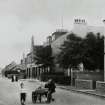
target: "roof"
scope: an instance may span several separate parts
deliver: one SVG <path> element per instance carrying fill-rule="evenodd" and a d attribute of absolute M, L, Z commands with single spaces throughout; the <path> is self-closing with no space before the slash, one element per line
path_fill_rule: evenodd
<path fill-rule="evenodd" d="M 20 65 L 18 65 L 13 69 L 16 70 L 25 70 L 26 68 L 26 66 L 24 65 L 18 64 Z"/>

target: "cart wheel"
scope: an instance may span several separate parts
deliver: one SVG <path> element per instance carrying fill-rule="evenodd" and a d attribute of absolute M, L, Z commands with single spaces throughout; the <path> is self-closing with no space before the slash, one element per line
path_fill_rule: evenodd
<path fill-rule="evenodd" d="M 35 93 L 33 91 L 32 93 L 32 102 L 35 103 L 36 103 Z"/>
<path fill-rule="evenodd" d="M 41 103 L 41 94 L 39 94 L 38 97 L 39 102 Z"/>
<path fill-rule="evenodd" d="M 35 104 L 37 100 L 37 96 L 34 96 L 34 102 Z"/>
<path fill-rule="evenodd" d="M 49 92 L 47 98 L 47 103 L 50 103 L 52 98 L 51 94 Z"/>

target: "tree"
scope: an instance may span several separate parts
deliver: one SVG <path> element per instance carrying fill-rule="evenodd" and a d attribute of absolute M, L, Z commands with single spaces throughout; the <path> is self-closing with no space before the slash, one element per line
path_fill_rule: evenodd
<path fill-rule="evenodd" d="M 82 38 L 77 36 L 73 33 L 71 33 L 71 34 L 67 36 L 67 39 L 61 47 L 61 49 L 60 47 L 61 51 L 57 58 L 58 58 L 58 63 L 59 63 L 61 67 L 65 68 L 69 68 L 70 66 L 70 68 L 75 67 L 77 67 L 78 64 L 81 63 L 81 57 L 82 57 L 81 53 L 82 47 L 81 49 L 81 44 L 83 39 Z"/>
<path fill-rule="evenodd" d="M 42 46 L 37 46 L 37 48 L 35 50 L 34 55 L 35 55 L 34 59 L 36 64 L 43 64 L 43 66 L 47 66 L 50 67 L 51 71 L 53 66 L 53 62 L 52 51 L 51 46 L 44 46 L 46 47 Z"/>
<path fill-rule="evenodd" d="M 87 34 L 84 40 L 82 46 L 83 44 L 84 51 L 83 55 L 82 60 L 86 69 L 90 70 L 94 70 L 98 69 L 103 70 L 104 68 L 104 36 L 100 35 L 100 33 L 97 33 L 96 35 L 91 32 Z"/>
<path fill-rule="evenodd" d="M 61 47 L 61 51 L 59 55 L 58 56 L 58 63 L 59 63 L 61 67 L 66 68 L 71 67 L 69 68 L 76 67 L 82 62 L 84 66 L 85 69 L 90 70 L 97 70 L 95 69 L 103 70 L 104 68 L 104 36 L 100 35 L 100 33 L 95 34 L 91 32 L 87 34 L 85 38 L 82 38 L 77 36 L 73 33 L 72 33 L 69 35 L 68 35 L 67 39 Z"/>

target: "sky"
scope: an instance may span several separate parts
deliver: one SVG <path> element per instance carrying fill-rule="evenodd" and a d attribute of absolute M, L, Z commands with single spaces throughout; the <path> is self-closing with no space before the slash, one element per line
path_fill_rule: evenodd
<path fill-rule="evenodd" d="M 71 30 L 73 26 L 73 21 L 75 18 L 79 18 L 86 19 L 88 24 L 90 25 L 105 26 L 102 21 L 104 18 L 105 20 L 105 0 L 0 0 L 0 67 L 5 67 L 3 66 L 7 65 L 13 61 L 17 62 L 15 63 L 20 63 L 20 59 L 22 58 L 23 53 L 25 53 L 25 55 L 30 51 L 31 43 L 31 38 L 33 34 L 34 38 L 35 44 L 41 44 L 45 41 L 47 36 L 51 35 L 51 33 L 58 29 L 62 28 L 62 19 L 63 21 L 63 28 L 66 29 Z"/>

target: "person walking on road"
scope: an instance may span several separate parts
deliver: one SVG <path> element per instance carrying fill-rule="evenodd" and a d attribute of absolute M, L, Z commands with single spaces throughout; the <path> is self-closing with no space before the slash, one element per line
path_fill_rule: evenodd
<path fill-rule="evenodd" d="M 26 90 L 24 86 L 24 85 L 23 81 L 21 84 L 20 82 L 20 99 L 21 105 L 25 105 L 26 99 Z"/>
<path fill-rule="evenodd" d="M 45 88 L 48 88 L 47 101 L 48 102 L 52 101 L 50 100 L 54 101 L 54 98 L 52 98 L 52 95 L 55 91 L 56 86 L 54 81 L 51 79 L 50 80 L 49 78 L 48 83 L 45 84 Z"/>

